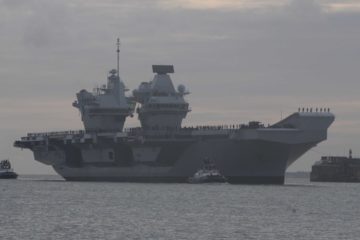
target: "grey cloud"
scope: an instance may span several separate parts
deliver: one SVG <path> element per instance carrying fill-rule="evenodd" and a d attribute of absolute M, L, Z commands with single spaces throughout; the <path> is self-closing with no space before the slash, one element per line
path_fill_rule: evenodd
<path fill-rule="evenodd" d="M 47 46 L 51 47 L 56 44 L 60 44 L 65 41 L 69 38 L 69 34 L 67 30 L 70 26 L 71 20 L 72 14 L 70 13 L 71 9 L 65 4 L 54 3 L 50 3 L 47 1 L 39 1 L 29 7 L 28 10 L 29 13 L 27 19 L 24 29 L 24 35 L 23 40 L 25 45 L 28 46 L 42 47 Z"/>

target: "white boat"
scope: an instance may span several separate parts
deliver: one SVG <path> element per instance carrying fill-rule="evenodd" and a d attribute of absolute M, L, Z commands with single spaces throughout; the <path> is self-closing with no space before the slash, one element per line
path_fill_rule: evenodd
<path fill-rule="evenodd" d="M 189 178 L 189 182 L 192 183 L 202 183 L 221 182 L 226 182 L 226 178 L 222 175 L 221 174 L 218 169 L 216 169 L 214 162 L 212 162 L 209 158 L 205 158 L 207 159 L 204 159 L 204 166 L 195 173 L 193 177 Z"/>

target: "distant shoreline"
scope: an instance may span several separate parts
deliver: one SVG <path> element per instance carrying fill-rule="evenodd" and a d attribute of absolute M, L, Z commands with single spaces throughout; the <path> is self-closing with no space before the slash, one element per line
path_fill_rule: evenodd
<path fill-rule="evenodd" d="M 309 178 L 310 176 L 310 172 L 304 171 L 298 171 L 296 172 L 287 172 L 285 173 L 285 177 L 300 178 Z"/>

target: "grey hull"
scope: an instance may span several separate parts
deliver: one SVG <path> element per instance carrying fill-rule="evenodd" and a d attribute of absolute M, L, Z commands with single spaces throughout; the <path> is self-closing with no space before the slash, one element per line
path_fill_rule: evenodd
<path fill-rule="evenodd" d="M 120 181 L 143 182 L 187 182 L 203 164 L 204 156 L 212 159 L 221 174 L 231 183 L 283 184 L 286 169 L 303 154 L 318 143 L 326 139 L 327 135 L 327 129 L 334 120 L 334 116 L 330 113 L 296 113 L 268 128 L 215 130 L 193 130 L 182 135 L 137 136 L 119 135 L 112 134 L 94 135 L 82 134 L 58 137 L 37 137 L 33 139 L 25 138 L 21 141 L 15 142 L 15 146 L 32 149 L 35 159 L 45 164 L 52 165 L 56 172 L 67 180 L 76 181 Z"/>
<path fill-rule="evenodd" d="M 222 175 L 231 183 L 283 184 L 285 171 L 289 160 L 293 150 L 298 151 L 301 149 L 305 151 L 315 145 L 313 144 L 293 145 L 256 140 L 233 141 L 235 140 L 223 139 L 225 140 L 216 140 L 196 142 L 185 147 L 179 144 L 178 150 L 174 150 L 177 144 L 175 143 L 164 146 L 162 142 L 158 144 L 162 148 L 156 162 L 145 162 L 141 163 L 135 162 L 133 156 L 128 154 L 128 158 L 120 158 L 125 155 L 122 151 L 127 148 L 120 144 L 113 146 L 113 149 L 120 148 L 116 152 L 121 156 L 117 163 L 108 163 L 96 164 L 82 163 L 77 166 L 71 166 L 71 160 L 76 160 L 77 164 L 83 161 L 78 161 L 78 157 L 81 156 L 81 147 L 78 148 L 79 153 L 75 154 L 73 148 L 70 152 L 66 153 L 68 164 L 54 166 L 54 169 L 67 180 L 76 181 L 114 181 L 137 182 L 187 182 L 190 177 L 194 175 L 196 171 L 202 167 L 202 160 L 204 156 L 210 156 L 214 159 L 215 164 Z M 148 143 L 152 147 L 158 147 L 153 143 Z M 130 150 L 135 147 L 128 146 Z M 147 147 L 146 143 L 142 146 Z"/>

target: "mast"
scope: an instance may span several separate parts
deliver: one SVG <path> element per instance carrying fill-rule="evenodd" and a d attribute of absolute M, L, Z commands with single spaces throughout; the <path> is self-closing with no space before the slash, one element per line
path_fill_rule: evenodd
<path fill-rule="evenodd" d="M 121 39 L 117 38 L 117 45 L 116 43 L 117 47 L 117 52 L 116 50 L 117 54 L 117 75 L 119 78 L 119 60 L 120 46 L 120 40 Z"/>

